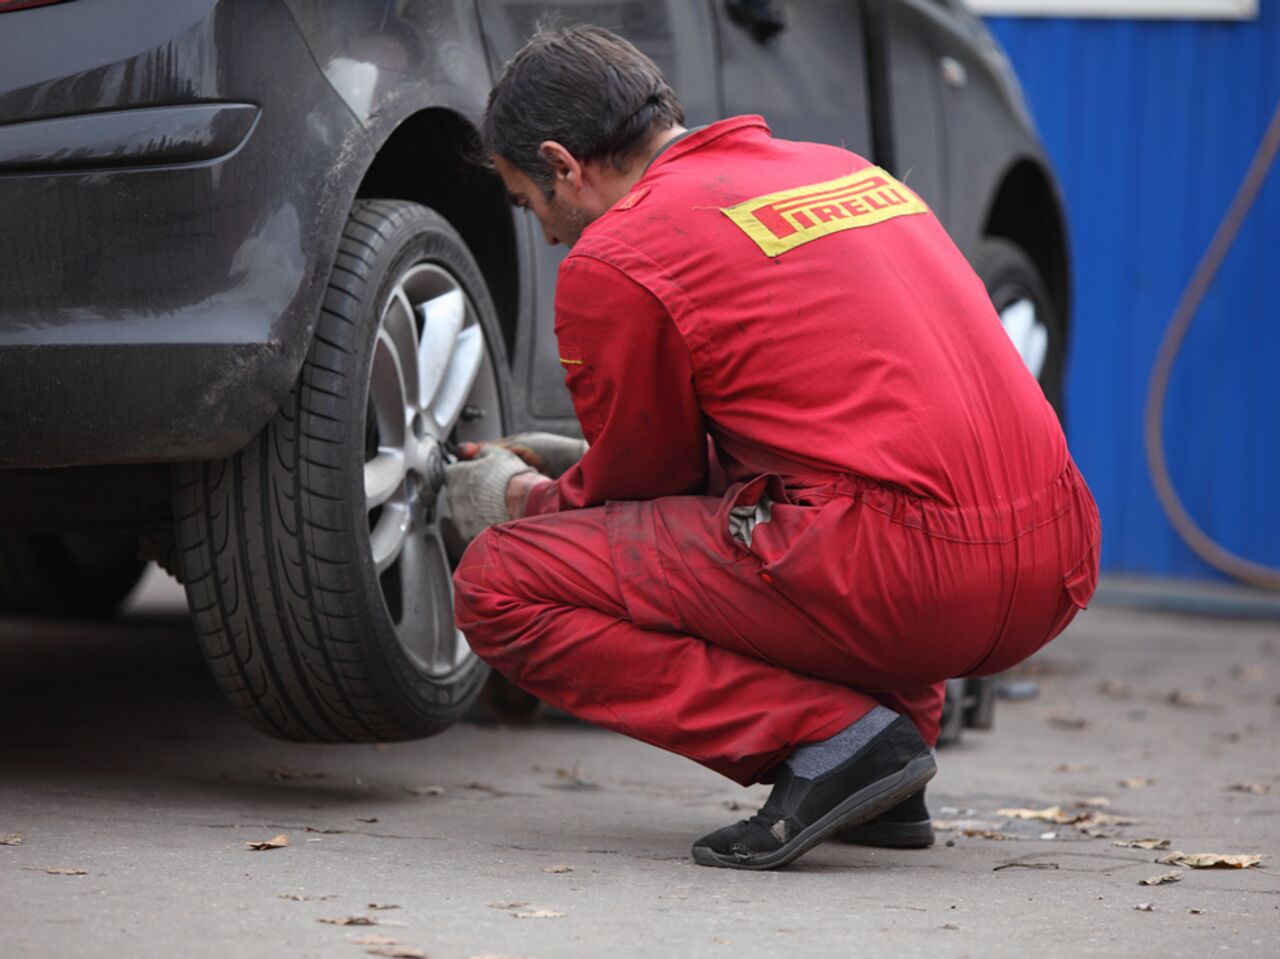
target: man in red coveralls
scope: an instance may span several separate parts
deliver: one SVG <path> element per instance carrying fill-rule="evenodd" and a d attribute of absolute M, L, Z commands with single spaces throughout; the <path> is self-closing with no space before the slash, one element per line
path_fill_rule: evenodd
<path fill-rule="evenodd" d="M 759 813 L 696 841 L 692 858 L 703 865 L 758 869 L 783 865 L 828 837 L 909 847 L 933 842 L 922 789 L 932 775 L 944 679 L 1005 671 L 1054 637 L 1088 601 L 1096 581 L 1100 530 L 1094 502 L 1069 455 L 1058 421 L 1000 325 L 984 287 L 923 201 L 887 172 L 840 148 L 773 139 L 761 117 L 736 117 L 688 132 L 678 101 L 654 65 L 627 42 L 597 27 L 542 31 L 512 59 L 490 97 L 482 135 L 514 202 L 535 212 L 549 242 L 572 246 L 557 279 L 556 331 L 568 386 L 588 445 L 540 433 L 489 446 L 449 469 L 448 501 L 460 530 L 475 537 L 455 575 L 457 622 L 476 653 L 518 686 L 584 719 L 688 757 L 742 784 L 774 784 Z"/>

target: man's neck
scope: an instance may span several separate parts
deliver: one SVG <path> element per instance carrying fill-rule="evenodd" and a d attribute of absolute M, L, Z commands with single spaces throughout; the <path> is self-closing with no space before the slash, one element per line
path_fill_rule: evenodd
<path fill-rule="evenodd" d="M 643 158 L 631 164 L 626 171 L 613 175 L 609 184 L 609 206 L 616 202 L 628 193 L 647 170 L 652 159 L 671 141 L 688 131 L 682 125 L 676 124 L 654 135 L 642 149 L 636 151 L 636 156 Z"/>

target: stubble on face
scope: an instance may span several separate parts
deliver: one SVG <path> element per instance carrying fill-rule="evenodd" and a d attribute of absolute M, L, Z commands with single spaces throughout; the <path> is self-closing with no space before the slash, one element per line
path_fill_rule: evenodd
<path fill-rule="evenodd" d="M 495 156 L 492 161 L 507 189 L 512 205 L 530 210 L 540 222 L 548 242 L 572 247 L 584 231 L 599 215 L 573 201 L 562 184 L 556 182 L 550 197 L 521 170 L 501 156 Z"/>

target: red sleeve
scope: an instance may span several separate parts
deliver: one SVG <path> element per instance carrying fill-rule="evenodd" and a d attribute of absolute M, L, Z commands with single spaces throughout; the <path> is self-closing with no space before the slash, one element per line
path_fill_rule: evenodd
<path fill-rule="evenodd" d="M 557 341 L 575 411 L 590 446 L 582 461 L 554 482 L 536 487 L 530 494 L 525 516 L 600 505 L 609 500 L 646 499 L 703 491 L 708 467 L 706 429 L 694 387 L 692 366 L 686 343 L 660 300 L 620 270 L 597 259 L 581 256 L 567 258 L 559 274 L 555 304 Z"/>

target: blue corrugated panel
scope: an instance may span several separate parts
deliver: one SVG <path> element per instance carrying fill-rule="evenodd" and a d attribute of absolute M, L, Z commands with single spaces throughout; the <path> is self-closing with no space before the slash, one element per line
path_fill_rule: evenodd
<path fill-rule="evenodd" d="M 1100 504 L 1104 533 L 1103 562 L 1109 570 L 1199 576 L 1213 574 L 1180 541 L 1160 510 L 1146 466 L 1142 436 L 1145 390 L 1160 338 L 1191 275 L 1234 196 L 1280 96 L 1280 0 L 1262 0 L 1260 20 L 1245 23 L 995 19 L 990 23 L 1011 56 L 1060 177 L 1068 204 L 1074 265 L 1074 325 L 1068 395 L 1071 447 Z M 1197 316 L 1171 378 L 1164 433 L 1171 474 L 1191 515 L 1225 546 L 1259 562 L 1280 566 L 1280 176 L 1277 163 Z"/>

